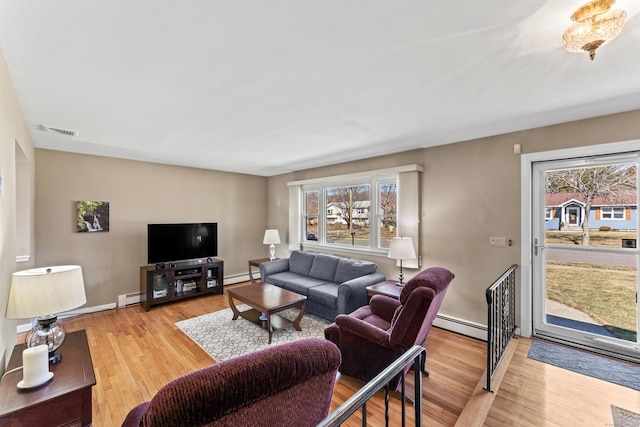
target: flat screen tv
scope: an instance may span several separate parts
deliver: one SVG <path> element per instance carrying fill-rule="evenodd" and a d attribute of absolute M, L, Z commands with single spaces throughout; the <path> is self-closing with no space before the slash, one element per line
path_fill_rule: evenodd
<path fill-rule="evenodd" d="M 148 224 L 147 232 L 148 242 L 148 264 L 154 264 L 203 258 L 214 257 L 218 255 L 217 232 L 217 223 L 170 223 L 168 224 Z"/>

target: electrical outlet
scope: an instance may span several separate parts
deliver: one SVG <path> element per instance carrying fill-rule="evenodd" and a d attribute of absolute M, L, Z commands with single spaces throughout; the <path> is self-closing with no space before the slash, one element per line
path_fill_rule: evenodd
<path fill-rule="evenodd" d="M 504 237 L 490 237 L 490 246 L 493 247 L 505 247 L 506 245 L 506 238 Z"/>

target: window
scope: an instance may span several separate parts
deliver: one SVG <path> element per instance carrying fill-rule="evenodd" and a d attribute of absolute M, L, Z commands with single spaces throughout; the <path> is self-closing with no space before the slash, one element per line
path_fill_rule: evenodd
<path fill-rule="evenodd" d="M 620 220 L 624 219 L 624 208 L 622 207 L 601 207 L 601 218 L 604 219 L 611 219 Z"/>
<path fill-rule="evenodd" d="M 305 240 L 317 240 L 318 231 L 319 207 L 319 195 L 318 191 L 309 191 L 305 193 L 305 199 L 304 222 Z"/>
<path fill-rule="evenodd" d="M 386 177 L 368 178 L 357 183 L 341 184 L 329 183 L 302 187 L 304 206 L 304 230 L 303 241 L 313 241 L 323 245 L 342 246 L 356 246 L 361 248 L 380 249 L 388 248 L 390 239 L 396 236 L 397 186 L 395 177 Z M 325 215 L 318 215 L 319 206 L 324 206 Z M 378 206 L 377 210 L 371 207 Z"/>
<path fill-rule="evenodd" d="M 549 220 L 554 218 L 553 217 L 554 209 L 552 208 L 545 208 L 545 219 Z"/>
<path fill-rule="evenodd" d="M 414 164 L 374 171 L 372 170 L 343 175 L 289 182 L 289 250 L 295 250 L 305 246 L 311 250 L 338 250 L 342 252 L 368 253 L 382 256 L 386 255 L 391 239 L 397 236 L 411 237 L 419 249 L 420 197 L 420 173 L 423 169 L 421 165 Z M 419 259 L 405 261 L 406 267 L 419 268 Z"/>

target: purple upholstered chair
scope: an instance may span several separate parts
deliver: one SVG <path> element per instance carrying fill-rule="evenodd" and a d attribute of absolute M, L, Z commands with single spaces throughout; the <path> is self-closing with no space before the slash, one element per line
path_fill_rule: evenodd
<path fill-rule="evenodd" d="M 360 308 L 348 315 L 338 315 L 333 323 L 325 329 L 325 337 L 337 345 L 342 355 L 342 363 L 339 370 L 342 374 L 367 382 L 373 378 L 413 345 L 423 345 L 442 302 L 449 285 L 455 275 L 448 270 L 440 267 L 432 267 L 421 272 L 407 282 L 401 292 L 399 300 L 381 295 L 374 295 L 371 299 L 369 305 Z M 391 389 L 399 389 L 400 376 L 389 385 Z M 405 374 L 410 368 L 410 364 L 405 370 Z"/>
<path fill-rule="evenodd" d="M 308 338 L 276 346 L 215 364 L 185 375 L 167 384 L 148 402 L 142 403 L 131 410 L 124 421 L 123 426 L 309 426 L 314 426 L 328 415 L 338 367 L 340 363 L 340 354 L 336 346 L 325 340 L 314 338 Z"/>

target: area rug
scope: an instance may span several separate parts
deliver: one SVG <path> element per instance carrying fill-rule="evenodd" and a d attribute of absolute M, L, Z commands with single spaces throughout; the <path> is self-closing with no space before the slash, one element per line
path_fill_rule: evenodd
<path fill-rule="evenodd" d="M 578 373 L 592 377 L 640 391 L 640 366 L 582 351 L 540 340 L 533 340 L 528 356 L 531 359 L 539 361 Z"/>
<path fill-rule="evenodd" d="M 614 423 L 614 427 L 636 427 L 640 426 L 640 415 L 636 413 L 611 405 L 612 414 Z"/>
<path fill-rule="evenodd" d="M 180 329 L 218 362 L 230 359 L 234 357 L 263 349 L 269 347 L 267 331 L 241 317 L 236 320 L 232 320 L 233 314 L 231 308 L 222 310 L 178 322 L 175 325 Z M 293 326 L 273 331 L 271 346 L 309 337 L 324 338 L 324 329 L 331 323 L 317 316 L 305 313 L 301 321 L 301 331 L 296 331 Z M 298 309 L 292 308 L 279 313 L 279 315 L 293 321 L 299 313 Z M 249 309 L 247 305 L 239 305 L 238 310 L 243 311 Z"/>

